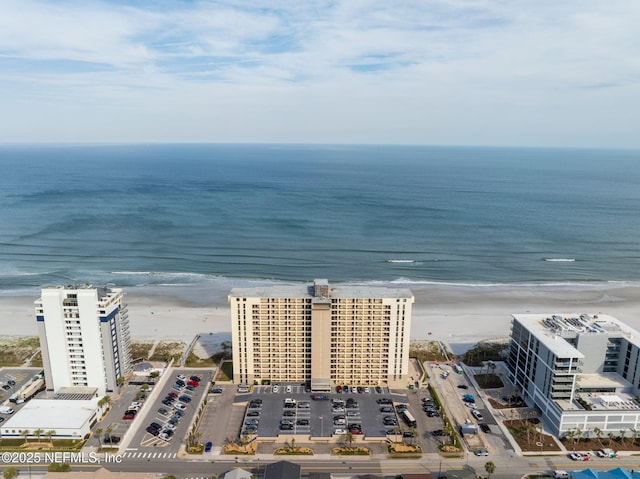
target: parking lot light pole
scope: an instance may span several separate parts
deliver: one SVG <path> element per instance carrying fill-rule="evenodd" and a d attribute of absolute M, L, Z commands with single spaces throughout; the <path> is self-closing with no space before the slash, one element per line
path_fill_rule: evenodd
<path fill-rule="evenodd" d="M 323 416 L 319 416 L 319 418 L 321 421 L 321 437 L 323 437 Z"/>

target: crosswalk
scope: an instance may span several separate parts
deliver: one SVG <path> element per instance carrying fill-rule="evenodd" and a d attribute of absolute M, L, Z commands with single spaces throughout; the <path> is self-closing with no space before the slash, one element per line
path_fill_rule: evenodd
<path fill-rule="evenodd" d="M 177 453 L 161 452 L 137 452 L 127 451 L 122 454 L 122 458 L 131 459 L 171 459 L 177 457 Z"/>

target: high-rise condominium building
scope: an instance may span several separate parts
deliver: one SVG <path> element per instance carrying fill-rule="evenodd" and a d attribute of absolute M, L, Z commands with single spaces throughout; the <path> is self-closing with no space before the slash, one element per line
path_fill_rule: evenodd
<path fill-rule="evenodd" d="M 89 286 L 69 286 L 43 289 L 40 298 L 35 301 L 36 316 L 40 340 L 47 390 L 57 391 L 61 388 L 70 387 L 87 387 L 96 388 L 99 395 L 116 391 L 118 378 L 125 375 L 130 368 L 129 326 L 126 306 L 123 301 L 122 289 L 96 288 Z"/>
<path fill-rule="evenodd" d="M 414 297 L 410 290 L 363 286 L 330 286 L 327 280 L 315 280 L 312 285 L 233 289 L 228 299 L 231 305 L 234 382 L 249 384 L 266 380 L 273 382 L 310 382 L 313 391 L 328 391 L 332 385 L 403 385 L 407 382 L 411 313 Z"/>
<path fill-rule="evenodd" d="M 548 428 L 561 436 L 573 431 L 580 436 L 596 436 L 613 432 L 618 436 L 622 430 L 631 435 L 631 430 L 640 430 L 640 404 L 636 399 L 640 391 L 640 333 L 613 317 L 599 313 L 595 314 L 518 314 L 513 316 L 508 364 L 510 378 L 530 405 L 538 409 Z"/>

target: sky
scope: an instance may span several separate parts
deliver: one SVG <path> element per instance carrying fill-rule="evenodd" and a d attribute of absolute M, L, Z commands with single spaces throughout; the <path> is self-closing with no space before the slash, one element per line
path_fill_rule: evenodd
<path fill-rule="evenodd" d="M 634 0 L 413 0 L 409 1 L 253 0 L 244 2 L 157 0 L 68 1 L 0 0 L 0 143 L 119 143 L 180 142 L 474 145 L 554 147 L 640 148 L 640 1 Z"/>

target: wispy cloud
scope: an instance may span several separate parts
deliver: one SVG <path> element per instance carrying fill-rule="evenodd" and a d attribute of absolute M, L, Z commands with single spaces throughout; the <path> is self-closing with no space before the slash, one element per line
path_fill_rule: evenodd
<path fill-rule="evenodd" d="M 627 122 L 639 108 L 640 38 L 633 20 L 640 17 L 640 3 L 630 0 L 553 2 L 549 1 L 463 0 L 456 2 L 440 0 L 386 2 L 365 0 L 292 2 L 283 0 L 246 2 L 216 1 L 70 1 L 4 0 L 0 5 L 0 96 L 15 118 L 47 107 L 64 113 L 70 125 L 76 122 L 79 133 L 135 140 L 135 132 L 125 134 L 117 125 L 106 133 L 100 121 L 92 131 L 81 112 L 99 107 L 106 118 L 115 118 L 120 111 L 137 110 L 136 119 L 150 122 L 140 139 L 164 138 L 173 127 L 175 140 L 236 140 L 244 134 L 258 141 L 287 141 L 287 135 L 273 133 L 273 124 L 287 128 L 304 141 L 365 141 L 368 127 L 373 141 L 444 143 L 459 141 L 476 144 L 489 133 L 488 142 L 498 143 L 500 132 L 521 125 L 517 138 L 527 138 L 526 129 L 556 114 L 554 105 L 565 104 L 565 122 L 570 120 L 572 109 L 581 113 L 587 91 L 611 92 L 611 105 L 599 113 L 610 120 L 619 101 L 628 107 L 619 116 Z M 336 123 L 327 102 L 338 112 L 348 107 L 334 126 L 322 126 L 321 121 Z M 306 111 L 315 116 L 302 133 L 299 117 Z M 0 141 L 20 137 L 20 122 L 6 134 Z M 213 125 L 220 135 L 196 126 L 201 120 Z M 182 131 L 168 116 L 181 116 L 186 126 Z M 241 132 L 233 129 L 235 116 L 248 127 Z M 465 129 L 467 140 L 458 140 L 459 129 Z M 226 123 L 210 111 L 225 112 Z M 486 117 L 491 115 L 493 130 L 488 130 Z"/>

